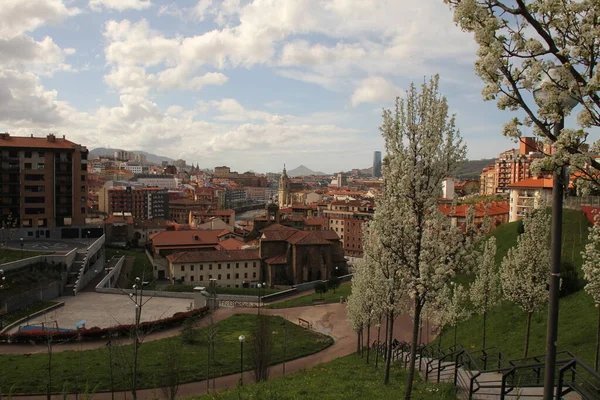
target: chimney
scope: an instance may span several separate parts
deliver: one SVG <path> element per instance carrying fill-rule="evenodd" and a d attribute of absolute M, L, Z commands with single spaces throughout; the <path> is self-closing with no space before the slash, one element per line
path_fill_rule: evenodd
<path fill-rule="evenodd" d="M 63 139 L 66 139 L 65 135 L 63 135 Z"/>
<path fill-rule="evenodd" d="M 8 140 L 10 139 L 10 135 L 7 131 L 6 133 L 0 133 L 0 137 L 4 140 Z"/>
<path fill-rule="evenodd" d="M 55 142 L 56 138 L 54 134 L 50 134 L 48 135 L 47 136 L 47 141 L 50 142 Z"/>

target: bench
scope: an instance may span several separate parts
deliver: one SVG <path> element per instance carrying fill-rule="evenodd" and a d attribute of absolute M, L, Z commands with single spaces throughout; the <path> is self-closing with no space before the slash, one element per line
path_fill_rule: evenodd
<path fill-rule="evenodd" d="M 312 329 L 312 323 L 311 323 L 308 321 L 301 318 L 299 318 L 299 325 L 305 328 Z"/>

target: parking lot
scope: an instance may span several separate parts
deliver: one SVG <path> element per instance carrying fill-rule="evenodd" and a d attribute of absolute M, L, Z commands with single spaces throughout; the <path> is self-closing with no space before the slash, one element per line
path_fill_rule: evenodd
<path fill-rule="evenodd" d="M 39 239 L 23 239 L 23 249 L 25 250 L 55 252 L 68 252 L 75 248 L 84 248 L 88 245 L 85 239 L 79 241 L 71 240 L 61 240 Z M 17 250 L 21 248 L 21 240 L 11 240 L 6 242 L 6 248 L 17 249 Z M 89 239 L 91 241 L 96 239 Z"/>

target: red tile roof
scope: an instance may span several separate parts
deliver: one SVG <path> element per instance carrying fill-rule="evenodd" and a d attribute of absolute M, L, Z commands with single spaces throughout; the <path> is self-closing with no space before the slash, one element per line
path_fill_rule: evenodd
<path fill-rule="evenodd" d="M 502 202 L 490 202 L 487 210 L 486 209 L 486 203 L 480 203 L 473 205 L 476 217 L 485 217 L 486 211 L 488 216 L 494 216 L 508 214 L 510 209 L 509 203 L 507 200 Z M 439 207 L 440 211 L 446 215 L 457 217 L 466 217 L 467 212 L 470 205 L 466 204 L 458 205 L 454 207 L 450 204 L 440 204 Z"/>
<path fill-rule="evenodd" d="M 316 217 L 312 218 L 306 218 L 304 219 L 305 225 L 312 226 L 317 226 L 321 225 L 323 226 L 327 225 L 328 221 L 328 219 L 324 217 Z"/>
<path fill-rule="evenodd" d="M 540 188 L 551 189 L 553 186 L 553 178 L 530 178 L 517 182 L 508 185 L 508 188 Z"/>
<path fill-rule="evenodd" d="M 239 261 L 259 260 L 259 254 L 258 250 L 223 250 L 219 251 L 188 251 L 171 254 L 166 257 L 171 263 L 182 263 L 205 262 L 216 262 Z"/>
<path fill-rule="evenodd" d="M 172 246 L 177 246 L 181 247 L 186 246 L 211 245 L 215 245 L 219 243 L 218 235 L 223 231 L 221 230 L 186 230 L 182 231 L 165 231 L 157 233 L 150 238 L 154 247 Z"/>
<path fill-rule="evenodd" d="M 225 250 L 238 250 L 242 248 L 245 244 L 244 242 L 233 238 L 230 238 L 219 242 L 219 246 L 220 246 Z"/>
<path fill-rule="evenodd" d="M 47 137 L 21 137 L 11 136 L 7 133 L 2 133 L 0 137 L 0 147 L 34 148 L 53 149 L 76 149 L 79 145 L 64 138 L 55 137 L 53 141 L 49 141 Z"/>

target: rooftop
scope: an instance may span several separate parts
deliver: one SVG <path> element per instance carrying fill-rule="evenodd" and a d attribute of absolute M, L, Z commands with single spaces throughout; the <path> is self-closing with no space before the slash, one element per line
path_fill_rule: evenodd
<path fill-rule="evenodd" d="M 175 263 L 211 262 L 243 261 L 259 260 L 259 254 L 258 250 L 223 250 L 219 251 L 190 251 L 175 253 L 166 257 L 170 262 Z"/>
<path fill-rule="evenodd" d="M 26 137 L 12 136 L 8 133 L 0 133 L 0 147 L 25 148 L 54 149 L 76 149 L 81 146 L 66 139 L 64 135 L 60 138 L 53 135 L 49 135 L 46 137 Z M 81 145 L 82 150 L 86 148 Z"/>

